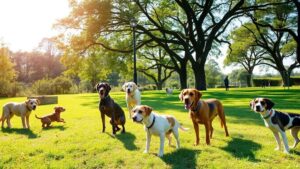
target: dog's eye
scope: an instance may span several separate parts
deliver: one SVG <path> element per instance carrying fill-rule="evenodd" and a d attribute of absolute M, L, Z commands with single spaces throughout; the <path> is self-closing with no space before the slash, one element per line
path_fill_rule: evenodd
<path fill-rule="evenodd" d="M 140 114 L 142 114 L 142 111 L 140 110 L 137 112 Z"/>
<path fill-rule="evenodd" d="M 188 95 L 192 96 L 195 94 L 191 93 Z"/>
<path fill-rule="evenodd" d="M 261 101 L 261 105 L 265 105 L 265 102 L 263 101 Z"/>

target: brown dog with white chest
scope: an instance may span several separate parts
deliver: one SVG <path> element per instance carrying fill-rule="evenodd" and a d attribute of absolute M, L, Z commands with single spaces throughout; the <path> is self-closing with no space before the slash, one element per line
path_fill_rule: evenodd
<path fill-rule="evenodd" d="M 202 96 L 201 92 L 196 89 L 185 89 L 183 90 L 182 90 L 179 96 L 180 100 L 184 102 L 185 106 L 186 107 L 184 108 L 189 110 L 190 117 L 191 117 L 196 135 L 196 141 L 194 145 L 198 145 L 200 140 L 199 137 L 199 125 L 197 124 L 204 124 L 206 133 L 206 144 L 209 145 L 210 143 L 210 139 L 212 138 L 213 132 L 212 122 L 216 116 L 219 116 L 221 121 L 221 127 L 225 126 L 224 127 L 226 136 L 229 136 L 226 123 L 224 109 L 221 102 L 220 101 L 216 99 L 200 100 L 201 96 Z"/>
<path fill-rule="evenodd" d="M 44 117 L 37 117 L 39 116 L 35 115 L 36 118 L 41 120 L 42 124 L 42 126 L 43 128 L 48 127 L 52 124 L 50 123 L 55 121 L 57 122 L 61 122 L 65 123 L 64 119 L 60 117 L 61 112 L 64 112 L 65 110 L 66 109 L 60 106 L 58 106 L 54 108 L 54 112 L 52 114 L 43 116 Z"/>

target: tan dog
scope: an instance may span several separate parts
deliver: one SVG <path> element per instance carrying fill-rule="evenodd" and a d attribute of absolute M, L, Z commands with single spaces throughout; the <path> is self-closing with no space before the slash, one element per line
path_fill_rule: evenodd
<path fill-rule="evenodd" d="M 31 111 L 36 109 L 37 105 L 39 104 L 39 100 L 37 99 L 29 99 L 22 103 L 20 103 L 12 102 L 8 103 L 3 106 L 3 112 L 0 121 L 2 121 L 2 128 L 4 127 L 4 123 L 6 119 L 8 128 L 12 128 L 11 127 L 10 119 L 15 115 L 20 116 L 22 120 L 23 129 L 24 128 L 30 128 L 29 119 L 29 118 Z"/>
<path fill-rule="evenodd" d="M 60 106 L 58 106 L 54 108 L 54 113 L 52 113 L 52 114 L 41 117 L 39 117 L 36 115 L 34 116 L 38 119 L 41 119 L 42 125 L 43 128 L 48 127 L 52 124 L 50 123 L 55 121 L 57 122 L 61 122 L 65 123 L 64 119 L 60 117 L 61 112 L 64 112 L 65 110 L 66 109 Z"/>
<path fill-rule="evenodd" d="M 210 138 L 212 138 L 213 132 L 212 122 L 214 118 L 218 115 L 220 117 L 221 121 L 221 127 L 225 126 L 225 130 L 226 136 L 229 136 L 226 124 L 224 109 L 221 102 L 219 100 L 215 99 L 210 99 L 205 101 L 201 100 L 200 99 L 202 95 L 198 90 L 194 89 L 186 89 L 182 90 L 179 96 L 180 100 L 184 102 L 185 104 L 185 108 L 189 110 L 189 113 L 192 120 L 196 135 L 196 140 L 195 145 L 199 145 L 199 128 L 198 124 L 204 124 L 206 133 L 206 142 L 208 146 L 210 143 Z"/>

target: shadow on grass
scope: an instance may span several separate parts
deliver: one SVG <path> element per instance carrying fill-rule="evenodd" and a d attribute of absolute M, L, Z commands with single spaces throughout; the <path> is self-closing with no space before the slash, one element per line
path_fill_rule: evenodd
<path fill-rule="evenodd" d="M 61 131 L 63 131 L 68 127 L 60 126 L 49 126 L 51 127 L 42 128 L 42 130 L 53 130 L 57 129 Z"/>
<path fill-rule="evenodd" d="M 121 141 L 126 149 L 132 151 L 132 150 L 136 150 L 137 148 L 135 144 L 134 143 L 135 139 L 136 139 L 135 135 L 131 134 L 133 133 L 126 132 L 122 134 L 118 134 L 114 137 Z"/>
<path fill-rule="evenodd" d="M 257 159 L 256 160 L 254 152 L 260 149 L 261 149 L 261 145 L 250 140 L 247 140 L 239 138 L 232 138 L 232 140 L 228 142 L 228 144 L 226 147 L 220 148 L 227 152 L 231 154 L 235 157 L 238 158 L 244 159 L 245 158 L 253 162 L 257 162 L 261 161 Z"/>
<path fill-rule="evenodd" d="M 181 148 L 174 152 L 166 154 L 161 158 L 164 162 L 170 165 L 171 165 L 172 169 L 182 169 L 184 168 L 195 169 L 197 165 L 196 162 L 196 157 L 200 152 L 200 150 L 194 150 L 183 148 Z"/>
<path fill-rule="evenodd" d="M 293 154 L 300 156 L 300 152 L 295 150 L 296 149 L 294 149 L 290 150 L 290 153 Z"/>
<path fill-rule="evenodd" d="M 29 139 L 34 139 L 38 137 L 38 135 L 34 133 L 30 130 L 26 129 L 22 129 L 12 128 L 13 129 L 6 128 L 2 128 L 2 132 L 4 133 L 8 133 L 12 134 L 10 133 L 24 135 L 28 136 Z"/>

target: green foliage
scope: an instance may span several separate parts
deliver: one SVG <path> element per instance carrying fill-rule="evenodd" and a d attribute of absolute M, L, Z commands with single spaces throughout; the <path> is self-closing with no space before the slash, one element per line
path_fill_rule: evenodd
<path fill-rule="evenodd" d="M 12 92 L 13 85 L 12 85 L 15 80 L 16 76 L 16 73 L 14 69 L 14 65 L 10 59 L 9 56 L 9 49 L 6 47 L 2 46 L 2 43 L 0 46 L 0 96 L 5 96 L 14 94 Z"/>
<path fill-rule="evenodd" d="M 220 84 L 222 78 L 222 74 L 217 62 L 216 61 L 211 59 L 212 60 L 209 60 L 206 64 L 205 68 L 206 73 L 206 77 L 207 87 L 212 88 L 213 88 L 217 85 Z"/>
<path fill-rule="evenodd" d="M 33 83 L 32 88 L 33 92 L 31 93 L 36 94 L 44 95 L 57 94 L 62 94 L 69 93 L 72 86 L 72 81 L 68 78 L 64 76 L 59 76 L 54 79 L 50 79 L 46 78 L 39 80 Z"/>

